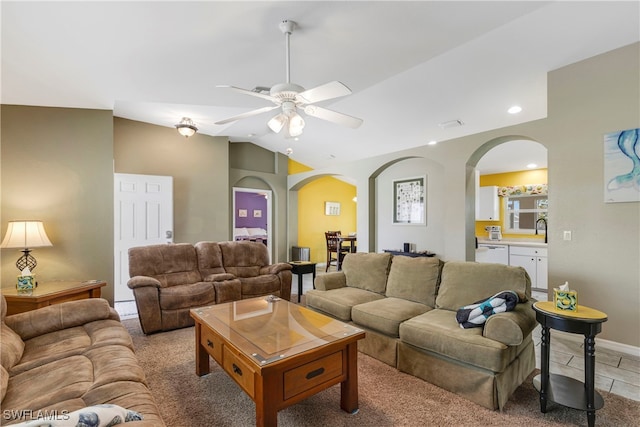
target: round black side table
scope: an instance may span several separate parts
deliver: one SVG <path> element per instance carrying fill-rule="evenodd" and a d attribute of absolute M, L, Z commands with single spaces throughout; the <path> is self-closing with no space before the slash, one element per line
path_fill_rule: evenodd
<path fill-rule="evenodd" d="M 596 411 L 604 406 L 604 402 L 601 396 L 594 388 L 595 364 L 595 335 L 601 332 L 603 322 L 607 321 L 607 315 L 600 311 L 584 306 L 578 305 L 576 311 L 558 310 L 551 301 L 535 302 L 532 307 L 536 313 L 536 319 L 542 325 L 541 348 L 541 373 L 533 379 L 534 386 L 539 391 L 541 412 L 546 414 L 546 405 L 548 400 L 575 409 L 587 411 L 588 426 L 593 427 L 595 423 L 595 417 Z M 562 375 L 549 374 L 550 337 L 550 328 L 571 333 L 584 334 L 585 383 Z"/>

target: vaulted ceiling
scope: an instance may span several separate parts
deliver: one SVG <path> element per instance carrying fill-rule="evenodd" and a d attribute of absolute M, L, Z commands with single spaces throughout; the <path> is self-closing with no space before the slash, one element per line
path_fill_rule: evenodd
<path fill-rule="evenodd" d="M 228 136 L 231 141 L 249 141 L 278 153 L 292 149 L 291 158 L 315 168 L 419 146 L 433 140 L 444 143 L 449 139 L 547 117 L 546 80 L 549 71 L 640 40 L 639 2 L 471 1 L 326 1 L 83 2 L 2 2 L 2 104 L 111 109 L 115 116 L 171 127 L 184 116 L 194 119 L 202 134 Z M 228 85 L 249 89 L 259 86 L 268 87 L 285 81 L 285 39 L 277 25 L 286 18 L 299 24 L 291 36 L 291 81 L 308 89 L 336 79 L 354 91 L 352 95 L 318 104 L 365 120 L 359 129 L 350 129 L 307 116 L 304 134 L 295 141 L 271 132 L 265 124 L 278 110 L 221 126 L 213 123 L 222 119 L 270 104 L 266 101 L 215 86 Z M 453 120 L 462 120 L 463 126 L 444 128 L 438 124 Z M 514 116 L 505 111 L 515 103 L 524 109 Z"/>

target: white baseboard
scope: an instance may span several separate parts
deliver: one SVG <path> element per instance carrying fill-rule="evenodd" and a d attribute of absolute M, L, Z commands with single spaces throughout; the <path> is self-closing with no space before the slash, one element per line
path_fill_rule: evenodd
<path fill-rule="evenodd" d="M 602 348 L 620 353 L 631 355 L 640 358 L 640 347 L 633 346 L 617 342 L 604 339 L 596 338 L 596 353 L 598 348 Z M 584 336 L 582 335 L 569 333 L 561 331 L 552 330 L 552 334 L 557 334 L 562 336 L 562 338 L 570 341 L 582 343 L 584 342 Z"/>

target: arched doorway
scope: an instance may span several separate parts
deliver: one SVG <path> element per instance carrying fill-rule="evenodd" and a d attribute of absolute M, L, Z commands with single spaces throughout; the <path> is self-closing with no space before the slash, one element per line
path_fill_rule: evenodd
<path fill-rule="evenodd" d="M 529 228 L 524 227 L 518 228 L 518 223 L 520 219 L 523 225 L 526 221 L 526 214 L 520 218 L 503 202 L 509 199 L 499 198 L 499 217 L 490 219 L 477 217 L 479 205 L 479 187 L 496 186 L 500 188 L 514 188 L 521 186 L 540 184 L 548 185 L 547 172 L 547 150 L 545 146 L 529 137 L 518 135 L 511 135 L 496 138 L 486 142 L 474 152 L 467 163 L 467 204 L 466 227 L 466 260 L 475 260 L 476 237 L 490 236 L 487 227 L 500 227 L 501 232 L 508 237 L 515 238 L 522 238 L 533 233 L 534 224 Z M 527 215 L 527 210 L 523 210 Z"/>

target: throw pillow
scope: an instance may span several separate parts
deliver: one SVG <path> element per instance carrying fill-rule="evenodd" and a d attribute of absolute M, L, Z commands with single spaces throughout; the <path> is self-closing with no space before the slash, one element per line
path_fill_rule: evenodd
<path fill-rule="evenodd" d="M 132 421 L 139 421 L 143 419 L 142 415 L 137 412 L 126 409 L 117 405 L 107 404 L 101 404 L 83 408 L 73 412 L 51 411 L 33 411 L 32 416 L 40 416 L 40 412 L 42 413 L 40 418 L 13 425 L 15 427 L 108 427 Z"/>

